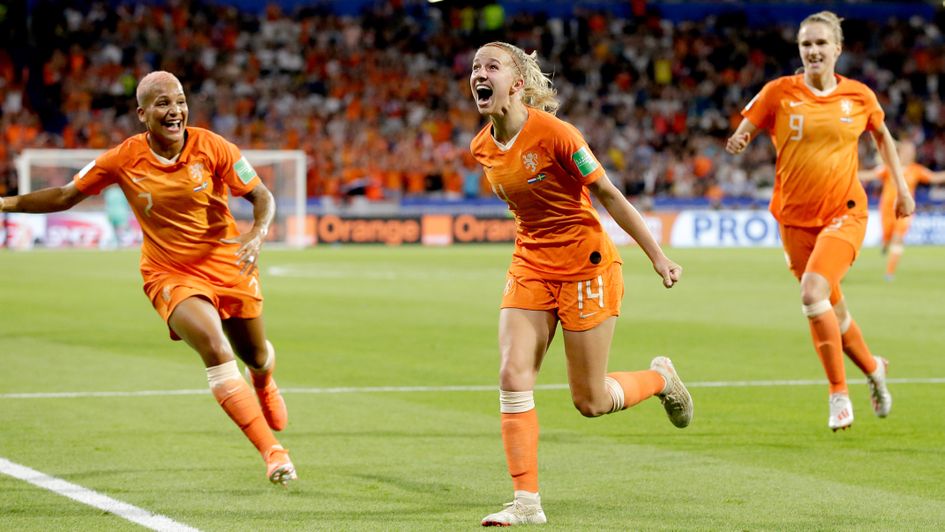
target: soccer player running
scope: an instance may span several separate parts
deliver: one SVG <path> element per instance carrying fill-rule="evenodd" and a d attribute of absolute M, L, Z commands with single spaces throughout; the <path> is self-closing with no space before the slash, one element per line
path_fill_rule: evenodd
<path fill-rule="evenodd" d="M 886 281 L 893 281 L 899 261 L 904 252 L 904 239 L 911 224 L 911 217 L 896 217 L 896 200 L 898 192 L 887 166 L 880 166 L 870 169 L 859 170 L 859 178 L 864 181 L 881 180 L 883 185 L 879 205 L 882 227 L 882 244 L 884 253 L 888 253 L 885 277 Z M 903 169 L 903 175 L 911 193 L 914 194 L 918 184 L 934 184 L 945 183 L 945 171 L 935 172 L 915 162 L 916 146 L 912 141 L 901 140 L 897 142 L 899 158 Z"/>
<path fill-rule="evenodd" d="M 137 87 L 137 117 L 148 131 L 131 137 L 97 158 L 80 171 L 69 184 L 12 197 L 0 198 L 0 210 L 10 212 L 45 213 L 67 210 L 111 184 L 118 184 L 133 209 L 144 233 L 140 266 L 145 292 L 166 323 L 172 339 L 186 341 L 203 359 L 210 387 L 216 400 L 262 454 L 270 481 L 281 485 L 298 477 L 287 452 L 279 443 L 271 430 L 282 430 L 288 421 L 285 404 L 272 377 L 276 355 L 265 334 L 257 262 L 260 249 L 274 215 L 274 198 L 236 146 L 209 130 L 187 126 L 188 106 L 182 85 L 173 74 L 159 70 L 143 77 Z M 254 205 L 254 223 L 250 231 L 240 235 L 228 206 L 228 189 Z M 237 368 L 234 353 L 246 363 L 256 396 Z"/>
<path fill-rule="evenodd" d="M 587 191 L 592 192 L 617 223 L 638 242 L 667 289 L 680 280 L 682 268 L 667 258 L 647 228 L 644 219 L 614 186 L 576 128 L 552 115 L 559 106 L 550 80 L 542 73 L 535 57 L 508 43 L 492 42 L 478 49 L 473 61 L 470 84 L 479 113 L 490 120 L 471 143 L 471 152 L 483 167 L 495 193 L 507 203 L 517 222 L 516 244 L 507 277 L 499 318 L 501 432 L 515 499 L 502 510 L 482 519 L 484 527 L 546 523 L 539 496 L 537 452 L 539 429 L 533 394 L 536 378 L 559 321 L 562 325 L 570 388 L 574 406 L 587 418 L 624 410 L 654 395 L 660 398 L 671 422 L 679 428 L 689 425 L 693 414 L 692 400 L 668 357 L 654 357 L 648 371 L 606 373 L 609 352 L 624 289 L 621 262 L 615 246 L 604 230 Z"/>
<path fill-rule="evenodd" d="M 844 300 L 839 284 L 854 261 L 864 239 L 868 216 L 866 192 L 858 179 L 858 140 L 863 131 L 869 131 L 896 184 L 896 216 L 909 216 L 915 205 L 904 180 L 892 137 L 884 123 L 884 114 L 873 91 L 861 83 L 834 73 L 843 40 L 839 17 L 825 10 L 803 19 L 798 32 L 798 46 L 804 69 L 802 74 L 782 77 L 767 83 L 742 111 L 744 118 L 725 146 L 731 154 L 741 153 L 760 130 L 769 131 L 777 152 L 776 177 L 770 209 L 780 225 L 781 236 L 791 272 L 800 280 L 803 313 L 807 316 L 813 341 L 829 381 L 829 428 L 835 431 L 851 426 L 854 414 L 848 393 L 842 353 L 846 353 L 867 376 L 874 410 L 880 418 L 888 415 L 893 401 L 886 385 L 887 360 L 872 355 Z"/>

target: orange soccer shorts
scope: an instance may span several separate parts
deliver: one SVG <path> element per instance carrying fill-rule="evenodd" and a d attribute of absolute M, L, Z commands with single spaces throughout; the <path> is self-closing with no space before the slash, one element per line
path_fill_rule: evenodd
<path fill-rule="evenodd" d="M 209 301 L 217 310 L 221 319 L 238 318 L 250 319 L 259 317 L 262 313 L 263 301 L 258 279 L 258 271 L 254 271 L 251 275 L 243 276 L 238 284 L 231 286 L 218 285 L 203 279 L 185 275 L 168 273 L 158 273 L 150 275 L 145 279 L 144 290 L 155 309 L 166 323 L 178 304 L 190 297 L 201 297 Z M 174 341 L 180 339 L 168 326 L 170 336 Z"/>
<path fill-rule="evenodd" d="M 500 307 L 533 310 L 555 311 L 564 329 L 571 331 L 584 331 L 592 329 L 610 317 L 619 315 L 624 289 L 621 264 L 615 262 L 600 271 L 595 278 L 578 281 L 556 281 L 528 278 L 508 272 L 505 290 Z"/>
<path fill-rule="evenodd" d="M 840 282 L 849 270 L 857 256 L 865 236 L 867 221 L 867 214 L 849 214 L 834 219 L 832 223 L 823 227 L 809 227 L 781 226 L 781 237 L 789 268 L 799 281 L 805 272 L 817 273 L 828 280 L 831 291 L 830 298 L 831 304 L 836 304 L 842 297 Z"/>
<path fill-rule="evenodd" d="M 881 210 L 882 230 L 882 242 L 885 244 L 889 243 L 894 235 L 900 238 L 904 238 L 910 227 L 911 223 L 912 217 L 897 218 L 894 210 Z"/>

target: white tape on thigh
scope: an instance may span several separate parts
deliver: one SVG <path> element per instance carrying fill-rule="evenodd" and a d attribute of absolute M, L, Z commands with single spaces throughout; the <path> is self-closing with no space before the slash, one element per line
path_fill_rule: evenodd
<path fill-rule="evenodd" d="M 214 388 L 232 380 L 242 378 L 235 360 L 230 361 L 216 366 L 206 368 L 208 382 L 211 388 Z"/>
<path fill-rule="evenodd" d="M 894 244 L 889 247 L 889 251 L 891 254 L 902 255 L 904 252 L 905 247 L 901 244 Z"/>
<path fill-rule="evenodd" d="M 609 413 L 613 413 L 623 409 L 625 404 L 625 396 L 622 387 L 617 380 L 608 376 L 605 379 L 605 385 L 612 399 L 613 406 Z"/>
<path fill-rule="evenodd" d="M 526 412 L 535 408 L 533 391 L 528 391 L 520 392 L 500 390 L 499 396 L 501 413 L 521 413 Z"/>
<path fill-rule="evenodd" d="M 813 303 L 809 305 L 802 305 L 802 311 L 805 316 L 812 318 L 833 310 L 829 298 L 821 301 Z"/>

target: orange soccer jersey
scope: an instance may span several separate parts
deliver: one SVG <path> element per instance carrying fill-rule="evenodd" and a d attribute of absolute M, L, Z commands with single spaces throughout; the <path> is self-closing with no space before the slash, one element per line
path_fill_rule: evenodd
<path fill-rule="evenodd" d="M 867 213 L 866 193 L 857 177 L 858 165 L 858 139 L 865 130 L 882 130 L 884 114 L 872 90 L 862 83 L 837 75 L 837 87 L 827 95 L 817 95 L 805 84 L 803 74 L 778 78 L 766 84 L 761 91 L 742 111 L 742 115 L 754 125 L 769 132 L 777 152 L 776 176 L 770 211 L 782 225 L 805 227 L 824 227 L 846 214 L 858 215 Z"/>
<path fill-rule="evenodd" d="M 132 207 L 143 232 L 141 270 L 145 280 L 160 274 L 172 274 L 196 278 L 216 285 L 235 286 L 243 280 L 236 262 L 237 244 L 221 244 L 220 239 L 237 237 L 239 233 L 228 207 L 228 189 L 239 196 L 247 193 L 260 182 L 254 169 L 241 155 L 237 147 L 211 131 L 188 126 L 184 148 L 176 162 L 162 161 L 149 147 L 145 133 L 135 135 L 103 154 L 79 172 L 74 178 L 77 188 L 85 194 L 99 194 L 107 185 L 118 184 Z"/>
<path fill-rule="evenodd" d="M 526 277 L 539 277 L 546 280 L 572 281 L 591 278 L 614 262 L 621 262 L 615 246 L 604 230 L 585 186 L 604 176 L 604 169 L 591 152 L 579 130 L 546 112 L 530 108 L 528 117 L 521 131 L 507 146 L 499 146 L 491 134 L 491 123 L 483 128 L 471 143 L 471 151 L 484 170 L 494 192 L 507 203 L 516 220 L 517 234 L 510 273 Z"/>

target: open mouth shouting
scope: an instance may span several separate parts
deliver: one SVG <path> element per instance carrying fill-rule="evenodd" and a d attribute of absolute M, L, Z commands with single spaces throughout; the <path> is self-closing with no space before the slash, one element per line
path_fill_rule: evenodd
<path fill-rule="evenodd" d="M 161 125 L 171 134 L 178 134 L 182 132 L 183 128 L 183 120 L 179 118 L 161 121 Z"/>
<path fill-rule="evenodd" d="M 483 109 L 489 106 L 493 99 L 494 90 L 490 86 L 480 83 L 475 86 L 476 100 L 477 106 L 479 109 Z"/>

